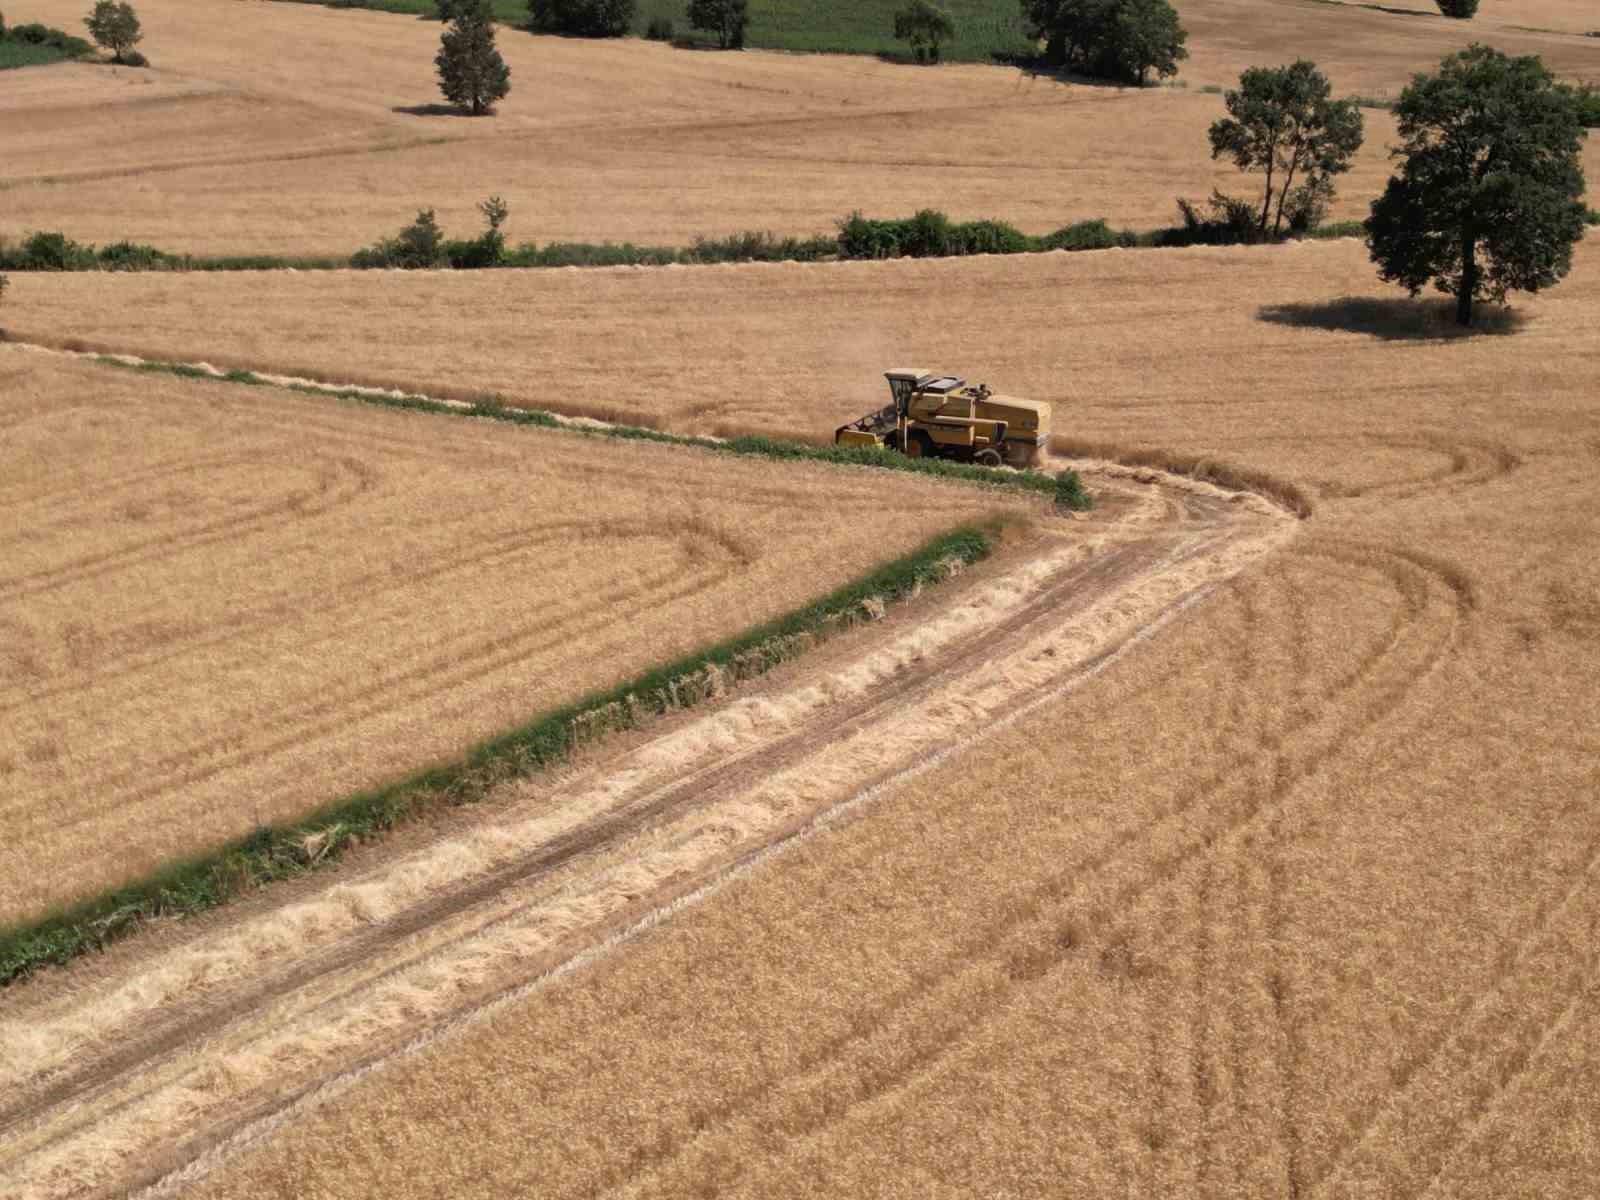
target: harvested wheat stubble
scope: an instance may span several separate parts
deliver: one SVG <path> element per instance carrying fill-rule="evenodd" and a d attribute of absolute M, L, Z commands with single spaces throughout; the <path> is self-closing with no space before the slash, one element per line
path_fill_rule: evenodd
<path fill-rule="evenodd" d="M 1029 366 L 1009 294 L 1029 278 L 971 262 L 938 278 L 973 280 L 951 337 L 989 337 L 994 374 L 1056 371 L 1065 429 L 1085 439 L 1180 448 L 1277 472 L 1313 491 L 1317 510 L 1298 541 L 1068 697 L 884 797 L 863 820 L 806 845 L 616 954 L 499 1012 L 489 1024 L 377 1074 L 238 1158 L 194 1191 L 206 1197 L 397 1195 L 691 1196 L 1051 1194 L 1067 1179 L 1079 1196 L 1579 1196 L 1600 1171 L 1599 1065 L 1591 1035 L 1600 1014 L 1600 525 L 1592 498 L 1600 435 L 1595 252 L 1585 245 L 1569 283 L 1516 309 L 1522 323 L 1462 339 L 1422 340 L 1447 328 L 1357 284 L 1358 247 L 1178 255 L 1154 292 L 1133 255 L 1098 256 L 1098 334 L 1089 307 Z M 866 316 L 845 272 L 837 299 L 868 329 L 942 267 L 882 268 L 883 305 Z M 1184 331 L 1147 348 L 1126 336 L 1136 326 Z"/>
<path fill-rule="evenodd" d="M 94 971 L 101 985 L 26 991 L 0 1010 L 0 1125 L 16 1188 L 31 1198 L 130 1184 L 187 1164 L 172 1185 L 210 1163 L 207 1147 L 259 1136 L 260 1118 L 277 1125 L 307 1086 L 332 1077 L 335 1086 L 413 1037 L 425 1040 L 479 999 L 585 958 L 591 945 L 670 899 L 696 895 L 779 840 L 868 804 L 876 779 L 925 768 L 969 726 L 1010 720 L 1128 652 L 1170 613 L 1293 538 L 1299 524 L 1263 501 L 1232 502 L 1204 484 L 1141 485 L 1107 470 L 1095 482 L 1106 502 L 1094 517 L 1044 522 L 988 567 L 854 636 L 844 635 L 808 663 L 687 721 L 669 722 L 635 750 L 599 757 L 586 771 L 502 785 L 471 828 L 344 881 L 336 877 L 287 904 L 228 913 L 216 928 L 193 930 L 167 953 L 152 947 L 135 970 Z"/>
<path fill-rule="evenodd" d="M 7 783 L 0 804 L 0 921 L 14 922 L 442 758 L 550 708 L 772 617 L 859 574 L 885 557 L 879 523 L 892 520 L 912 543 L 965 520 L 1027 503 L 960 486 L 835 469 L 710 459 L 701 452 L 612 442 L 124 371 L 0 347 L 0 422 L 5 429 L 0 562 L 0 772 Z"/>
<path fill-rule="evenodd" d="M 1600 79 L 1600 41 L 1518 31 L 1487 11 L 1470 24 L 1283 0 L 1186 0 L 1183 17 L 1191 32 L 1183 89 L 1124 89 L 1072 84 L 1002 66 L 949 65 L 930 72 L 860 57 L 693 53 L 643 41 L 597 42 L 502 31 L 498 43 L 512 70 L 513 89 L 491 120 L 471 120 L 424 111 L 439 100 L 433 69 L 439 26 L 409 17 L 295 4 L 149 1 L 139 7 L 155 68 L 146 72 L 63 65 L 6 84 L 19 118 L 0 128 L 0 182 L 7 196 L 0 234 L 60 228 L 82 241 L 148 241 L 174 253 L 341 255 L 390 233 L 428 206 L 455 236 L 470 236 L 481 223 L 473 205 L 492 193 L 510 201 L 512 239 L 673 243 L 755 228 L 802 235 L 824 232 L 851 210 L 906 214 L 930 204 L 963 218 L 1001 217 L 1036 233 L 1097 216 L 1141 229 L 1174 221 L 1174 197 L 1250 188 L 1228 164 L 1210 160 L 1205 129 L 1222 111 L 1221 97 L 1201 88 L 1232 86 L 1243 68 L 1314 57 L 1340 92 L 1392 97 L 1417 72 L 1476 37 L 1517 53 L 1538 52 L 1560 75 Z M 1382 186 L 1394 127 L 1386 113 L 1370 111 L 1367 144 L 1341 185 L 1335 218 L 1359 217 Z M 32 0 L 13 17 L 72 27 L 82 14 L 78 0 Z"/>

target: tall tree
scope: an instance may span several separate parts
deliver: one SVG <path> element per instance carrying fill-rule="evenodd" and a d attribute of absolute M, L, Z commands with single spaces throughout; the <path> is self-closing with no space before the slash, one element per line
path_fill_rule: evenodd
<path fill-rule="evenodd" d="M 113 62 L 124 62 L 124 54 L 142 39 L 140 22 L 130 3 L 113 0 L 97 0 L 93 10 L 84 22 L 96 43 L 113 52 Z"/>
<path fill-rule="evenodd" d="M 493 104 L 510 92 L 510 70 L 496 49 L 491 0 L 456 0 L 453 17 L 441 38 L 441 48 L 435 59 L 442 92 L 453 104 L 470 106 L 475 116 L 492 110 Z"/>
<path fill-rule="evenodd" d="M 748 0 L 690 0 L 687 15 L 692 28 L 716 34 L 721 49 L 738 49 L 743 47 L 748 15 Z"/>
<path fill-rule="evenodd" d="M 1420 75 L 1405 89 L 1395 110 L 1402 144 L 1391 153 L 1403 161 L 1365 223 L 1370 252 L 1382 279 L 1401 284 L 1415 297 L 1428 282 L 1457 299 L 1457 323 L 1470 326 L 1475 299 L 1502 301 L 1511 289 L 1535 292 L 1560 280 L 1570 271 L 1573 245 L 1583 236 L 1585 183 L 1580 154 L 1586 133 L 1579 120 L 1576 94 L 1555 80 L 1536 56 L 1510 57 L 1491 47 L 1476 44 L 1443 60 L 1438 75 Z"/>
<path fill-rule="evenodd" d="M 1349 170 L 1351 159 L 1363 141 L 1363 119 L 1355 100 L 1331 100 L 1331 84 L 1312 62 L 1300 60 L 1286 67 L 1248 69 L 1241 75 L 1239 88 L 1226 93 L 1225 101 L 1230 117 L 1215 121 L 1209 131 L 1213 159 L 1228 154 L 1240 170 L 1265 173 L 1265 189 L 1257 228 L 1264 234 L 1271 218 L 1274 236 L 1281 232 L 1287 202 L 1298 179 L 1305 197 L 1331 196 L 1331 177 Z"/>
<path fill-rule="evenodd" d="M 942 43 L 955 37 L 955 26 L 948 12 L 927 0 L 911 0 L 910 4 L 896 13 L 894 19 L 894 37 L 909 44 L 918 62 L 939 61 Z"/>

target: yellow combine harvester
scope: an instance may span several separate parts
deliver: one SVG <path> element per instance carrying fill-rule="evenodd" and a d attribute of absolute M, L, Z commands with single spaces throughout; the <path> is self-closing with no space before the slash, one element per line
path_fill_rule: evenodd
<path fill-rule="evenodd" d="M 1051 433 L 1051 407 L 1046 403 L 995 395 L 984 385 L 970 386 L 961 378 L 913 369 L 897 369 L 886 372 L 893 399 L 888 406 L 836 430 L 836 445 L 888 447 L 913 457 L 944 457 L 996 467 L 1007 465 L 1021 468 L 1035 464 Z"/>

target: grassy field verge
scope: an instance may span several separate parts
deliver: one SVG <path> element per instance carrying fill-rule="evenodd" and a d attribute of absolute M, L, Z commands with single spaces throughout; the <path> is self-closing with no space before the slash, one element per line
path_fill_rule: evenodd
<path fill-rule="evenodd" d="M 298 822 L 259 829 L 247 837 L 39 921 L 0 932 L 0 986 L 7 986 L 47 964 L 60 964 L 133 933 L 144 920 L 201 913 L 253 888 L 295 877 L 339 858 L 347 848 L 442 809 L 481 801 L 500 781 L 544 770 L 567 759 L 576 748 L 610 732 L 639 727 L 659 715 L 691 707 L 719 693 L 724 686 L 755 677 L 800 654 L 834 632 L 873 617 L 878 605 L 900 601 L 989 555 L 994 545 L 994 530 L 966 526 L 932 539 L 917 551 L 780 618 L 556 710 L 479 745 L 457 761 L 421 771 L 395 783 L 341 800 Z"/>
<path fill-rule="evenodd" d="M 255 386 L 279 387 L 311 395 L 354 400 L 383 407 L 494 420 L 561 430 L 582 436 L 652 442 L 735 455 L 870 468 L 951 479 L 996 488 L 1029 492 L 1050 497 L 1060 509 L 1083 512 L 1093 507 L 1092 499 L 1075 471 L 1065 470 L 1054 477 L 1037 471 L 1002 470 L 941 459 L 913 458 L 885 448 L 821 446 L 758 436 L 721 439 L 678 434 L 626 424 L 572 425 L 553 412 L 510 406 L 497 396 L 483 396 L 471 402 L 447 402 L 419 395 L 396 395 L 375 389 L 278 383 L 248 369 L 215 372 L 191 365 L 148 361 L 133 365 L 114 355 L 99 355 L 100 363 L 128 369 Z"/>

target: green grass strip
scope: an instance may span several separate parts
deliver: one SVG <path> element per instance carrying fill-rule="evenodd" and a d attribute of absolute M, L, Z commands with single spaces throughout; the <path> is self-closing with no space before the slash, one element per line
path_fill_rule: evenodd
<path fill-rule="evenodd" d="M 198 856 L 36 922 L 0 931 L 0 987 L 8 986 L 44 966 L 63 964 L 135 932 L 144 920 L 202 913 L 254 888 L 296 877 L 336 860 L 351 846 L 442 809 L 481 801 L 502 781 L 543 771 L 566 760 L 576 748 L 616 730 L 639 727 L 659 715 L 692 707 L 719 693 L 726 684 L 753 678 L 798 655 L 835 632 L 872 617 L 868 602 L 898 602 L 991 554 L 995 537 L 991 528 L 962 527 L 935 538 L 913 553 L 782 617 L 541 716 L 523 726 L 482 743 L 454 762 L 419 771 L 397 782 L 332 803 L 293 823 L 264 827 L 213 852 Z"/>
<path fill-rule="evenodd" d="M 886 448 L 822 446 L 758 436 L 746 436 L 726 440 L 669 433 L 642 427 L 616 424 L 594 427 L 565 423 L 554 412 L 510 406 L 500 397 L 486 395 L 466 405 L 450 403 L 416 395 L 389 395 L 362 389 L 276 383 L 248 370 L 233 370 L 220 375 L 189 365 L 147 361 L 131 365 L 107 354 L 96 357 L 103 365 L 209 381 L 275 387 L 324 398 L 346 399 L 388 408 L 445 415 L 474 417 L 556 430 L 581 436 L 649 442 L 740 456 L 752 456 L 784 461 L 803 461 L 895 471 L 951 479 L 987 487 L 1032 493 L 1050 497 L 1060 509 L 1088 511 L 1094 504 L 1076 472 L 1067 470 L 1053 476 L 1037 471 L 1002 470 L 942 459 L 912 458 Z"/>

